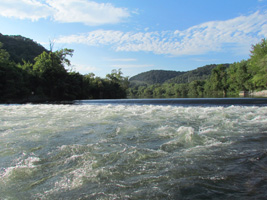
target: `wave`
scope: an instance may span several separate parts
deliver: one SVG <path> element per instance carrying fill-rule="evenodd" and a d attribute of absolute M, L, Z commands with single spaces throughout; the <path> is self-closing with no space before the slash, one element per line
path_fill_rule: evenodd
<path fill-rule="evenodd" d="M 0 105 L 0 194 L 3 199 L 118 199 L 184 199 L 204 199 L 212 197 L 217 199 L 234 198 L 244 198 L 249 195 L 256 198 L 262 198 L 266 196 L 266 188 L 263 183 L 266 179 L 266 161 L 267 106 L 221 106 L 185 106 L 126 104 L 85 104 L 74 105 Z"/>

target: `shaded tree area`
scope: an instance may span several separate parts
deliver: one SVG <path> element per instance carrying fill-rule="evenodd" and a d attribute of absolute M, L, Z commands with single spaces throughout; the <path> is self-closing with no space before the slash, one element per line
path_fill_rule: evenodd
<path fill-rule="evenodd" d="M 41 53 L 45 51 L 48 52 L 43 46 L 35 42 L 31 39 L 18 35 L 11 36 L 5 35 L 0 34 L 0 41 L 3 45 L 2 48 L 8 52 L 10 56 L 10 60 L 14 61 L 16 63 L 23 63 L 23 60 L 26 61 L 34 62 L 34 58 L 41 54 Z"/>
<path fill-rule="evenodd" d="M 186 72 L 166 81 L 168 83 L 178 83 L 176 84 L 185 83 L 189 83 L 193 81 L 196 81 L 205 80 L 209 78 L 211 73 L 213 69 L 217 67 L 219 65 L 213 64 L 209 64 L 211 65 L 206 65 L 202 67 L 200 67 L 196 69 Z M 222 64 L 227 67 L 230 65 L 228 64 Z"/>
<path fill-rule="evenodd" d="M 17 65 L 9 60 L 9 55 L 5 50 L 1 49 L 0 50 L 0 101 L 2 101 L 6 99 L 12 99 L 17 96 L 24 96 L 28 94 L 29 90 L 26 85 L 27 85 L 26 81 L 24 81 L 28 78 L 28 74 L 23 70 L 17 67 Z M 2 44 L 0 42 L 0 48 Z"/>
<path fill-rule="evenodd" d="M 134 85 L 128 89 L 128 96 L 136 98 L 170 98 L 193 97 L 224 97 L 229 96 L 233 97 L 238 96 L 240 91 L 257 91 L 267 89 L 267 42 L 265 38 L 259 43 L 252 46 L 251 54 L 249 59 L 231 64 L 211 65 L 206 66 L 199 70 L 194 70 L 189 73 L 194 75 L 193 76 L 192 80 L 189 80 L 189 74 L 185 73 L 169 80 L 162 84 L 156 84 L 148 85 L 150 84 Z M 209 75 L 209 70 L 211 71 Z M 205 77 L 205 79 L 201 78 Z"/>
<path fill-rule="evenodd" d="M 238 96 L 240 91 L 254 91 L 267 89 L 267 42 L 264 38 L 260 43 L 252 46 L 250 58 L 233 64 L 209 65 L 187 72 L 178 72 L 159 70 L 153 70 L 135 77 L 136 84 L 130 84 L 128 77 L 124 77 L 120 69 L 114 70 L 104 78 L 97 77 L 92 73 L 82 75 L 77 72 L 67 70 L 66 67 L 70 65 L 68 58 L 73 55 L 73 50 L 69 49 L 63 49 L 54 52 L 45 50 L 33 58 L 31 52 L 20 54 L 18 50 L 11 51 L 7 50 L 0 41 L 0 102 L 5 103 L 13 102 L 13 103 L 53 101 L 84 99 L 102 99 L 131 98 L 168 98 L 191 97 L 215 97 Z M 31 40 L 17 35 L 16 40 L 22 41 L 26 39 L 26 43 L 37 44 Z"/>
<path fill-rule="evenodd" d="M 69 49 L 64 49 L 53 52 L 43 51 L 41 54 L 34 58 L 33 62 L 23 60 L 20 64 L 20 62 L 16 63 L 10 56 L 8 52 L 1 48 L 2 44 L 0 43 L 0 102 L 8 103 L 11 102 L 15 103 L 32 102 L 55 101 L 85 99 L 126 98 L 126 90 L 128 86 L 128 78 L 122 76 L 121 70 L 114 70 L 104 78 L 97 77 L 93 74 L 82 75 L 77 72 L 70 72 L 64 67 L 70 66 L 70 61 L 66 58 L 73 55 L 73 50 Z"/>
<path fill-rule="evenodd" d="M 251 56 L 248 65 L 248 69 L 252 76 L 251 82 L 252 84 L 252 88 L 261 89 L 265 89 L 267 86 L 267 40 L 263 38 L 262 42 L 252 46 Z"/>
<path fill-rule="evenodd" d="M 130 78 L 130 80 L 129 80 L 132 86 L 140 85 L 145 84 L 162 84 L 166 81 L 183 74 L 186 72 L 169 71 L 165 70 L 152 70 L 150 71 L 141 73 L 137 75 Z"/>
<path fill-rule="evenodd" d="M 206 65 L 202 67 L 200 67 L 196 69 L 184 72 L 177 71 L 159 70 L 153 70 L 141 73 L 132 77 L 129 79 L 130 83 L 130 87 L 149 85 L 154 84 L 175 83 L 175 84 L 188 83 L 193 82 L 191 81 L 205 80 L 209 77 L 213 69 L 219 65 L 216 64 L 212 64 L 210 65 Z M 223 64 L 224 66 L 229 67 L 229 64 Z"/>

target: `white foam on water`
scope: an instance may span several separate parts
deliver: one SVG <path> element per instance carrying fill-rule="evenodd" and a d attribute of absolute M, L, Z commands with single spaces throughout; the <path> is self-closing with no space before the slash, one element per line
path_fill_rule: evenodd
<path fill-rule="evenodd" d="M 95 179 L 97 176 L 99 172 L 98 171 L 93 169 L 93 166 L 98 163 L 97 162 L 93 157 L 92 160 L 89 160 L 85 161 L 81 167 L 74 169 L 66 174 L 63 178 L 60 178 L 60 180 L 56 181 L 54 187 L 54 191 L 61 190 L 70 189 L 74 189 L 79 187 L 83 185 L 85 179 L 90 179 L 91 181 Z"/>
<path fill-rule="evenodd" d="M 202 163 L 202 159 L 218 164 L 221 158 L 233 160 L 238 156 L 244 157 L 258 151 L 257 147 L 252 148 L 246 142 L 244 147 L 242 141 L 257 134 L 267 134 L 267 107 L 248 107 L 244 106 L 214 107 L 188 106 L 132 105 L 27 105 L 14 105 L 6 106 L 0 105 L 0 175 L 5 199 L 14 197 L 10 191 L 16 191 L 16 195 L 23 194 L 30 199 L 36 197 L 43 199 L 59 198 L 64 199 L 65 195 L 71 195 L 78 200 L 77 191 L 85 191 L 87 186 L 95 189 L 83 197 L 105 199 L 140 196 L 144 198 L 148 190 L 167 196 L 165 185 L 174 186 L 186 181 L 190 182 L 196 177 L 209 181 L 225 181 L 227 176 L 223 174 L 195 175 L 198 171 L 205 169 L 213 171 L 207 162 Z M 28 188 L 27 194 L 22 187 L 16 187 L 17 179 L 21 183 L 28 183 L 34 180 L 36 184 Z M 257 138 L 251 142 L 261 142 Z M 239 142 L 243 145 L 234 148 Z M 261 149 L 267 149 L 263 145 Z"/>
<path fill-rule="evenodd" d="M 35 169 L 39 166 L 35 164 L 40 161 L 40 158 L 32 155 L 30 156 L 23 154 L 24 155 L 20 157 L 14 161 L 15 163 L 14 165 L 3 169 L 3 172 L 0 173 L 0 176 L 3 182 L 11 181 L 15 179 L 22 179 L 26 176 L 30 176 L 35 170 Z"/>

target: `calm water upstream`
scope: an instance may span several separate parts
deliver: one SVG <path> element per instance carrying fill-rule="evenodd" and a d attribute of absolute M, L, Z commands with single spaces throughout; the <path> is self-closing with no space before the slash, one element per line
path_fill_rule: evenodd
<path fill-rule="evenodd" d="M 79 101 L 71 105 L 56 104 L 22 105 L 0 105 L 0 199 L 26 199 L 70 199 L 192 199 L 267 199 L 267 107 L 266 100 L 259 99 L 242 101 L 231 99 L 225 101 L 214 99 L 205 101 L 195 99 L 187 100 L 165 100 Z"/>

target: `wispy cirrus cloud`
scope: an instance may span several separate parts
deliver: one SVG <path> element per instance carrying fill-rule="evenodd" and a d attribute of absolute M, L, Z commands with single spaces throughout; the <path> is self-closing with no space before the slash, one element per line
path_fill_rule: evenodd
<path fill-rule="evenodd" d="M 116 51 L 136 52 L 140 51 L 151 52 L 155 54 L 162 54 L 174 56 L 189 55 L 200 55 L 209 52 L 231 51 L 240 50 L 248 51 L 250 46 L 264 37 L 267 37 L 267 12 L 262 13 L 256 12 L 247 16 L 240 16 L 229 20 L 221 21 L 211 21 L 194 26 L 191 27 L 185 30 L 165 31 L 157 32 L 126 32 L 110 30 L 96 30 L 85 34 L 65 36 L 58 38 L 56 42 L 61 43 L 79 43 L 86 44 L 90 46 L 110 46 Z"/>
<path fill-rule="evenodd" d="M 29 19 L 33 21 L 36 21 L 42 18 L 46 18 L 52 15 L 53 15 L 53 9 L 48 5 L 36 0 L 1 0 L 0 3 L 0 15 L 6 17 L 12 17 L 20 19 Z"/>
<path fill-rule="evenodd" d="M 56 21 L 63 22 L 81 22 L 87 25 L 95 25 L 108 24 L 112 24 L 120 22 L 124 18 L 131 16 L 126 8 L 115 8 L 112 4 L 108 3 L 98 3 L 93 1 L 83 0 L 47 0 L 47 3 L 55 10 L 56 10 L 53 16 Z"/>
<path fill-rule="evenodd" d="M 12 17 L 20 19 L 29 19 L 33 21 L 36 21 L 43 18 L 50 18 L 56 21 L 64 23 L 75 23 L 73 22 L 82 23 L 88 25 L 93 25 L 113 24 L 121 22 L 124 19 L 130 17 L 130 12 L 125 8 L 119 8 L 110 3 L 98 3 L 94 1 L 86 0 L 22 0 L 0 0 L 0 15 L 7 17 Z"/>
<path fill-rule="evenodd" d="M 115 62 L 134 62 L 138 60 L 135 58 L 105 58 L 105 60 Z"/>
<path fill-rule="evenodd" d="M 126 69 L 127 68 L 143 68 L 154 67 L 154 65 L 152 64 L 121 64 L 117 65 L 111 65 L 111 67 L 116 68 Z"/>
<path fill-rule="evenodd" d="M 129 69 L 140 68 L 144 68 L 153 67 L 156 65 L 152 64 L 136 64 L 134 63 L 138 61 L 138 60 L 134 58 L 105 58 L 105 60 L 110 61 L 114 63 L 115 62 L 116 64 L 109 65 L 113 68 Z"/>
<path fill-rule="evenodd" d="M 94 66 L 82 64 L 77 63 L 73 63 L 72 66 L 72 70 L 77 71 L 81 72 L 79 73 L 85 74 L 92 71 L 99 71 L 100 69 Z"/>

